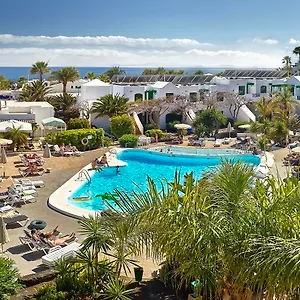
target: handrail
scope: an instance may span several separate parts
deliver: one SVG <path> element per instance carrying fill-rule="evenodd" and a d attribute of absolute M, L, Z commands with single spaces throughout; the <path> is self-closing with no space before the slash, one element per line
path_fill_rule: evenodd
<path fill-rule="evenodd" d="M 78 179 L 82 178 L 83 173 L 84 174 L 86 178 L 86 179 L 90 184 L 91 182 L 91 178 L 88 172 L 86 172 L 88 171 L 84 169 L 80 171 L 78 175 Z"/>

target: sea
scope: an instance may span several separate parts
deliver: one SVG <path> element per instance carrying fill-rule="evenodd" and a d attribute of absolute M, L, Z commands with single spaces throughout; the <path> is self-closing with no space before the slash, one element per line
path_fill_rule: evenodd
<path fill-rule="evenodd" d="M 15 82 L 17 81 L 19 77 L 24 76 L 29 79 L 35 79 L 38 77 L 30 75 L 30 66 L 26 67 L 0 67 L 0 76 L 5 76 L 6 78 Z M 185 68 L 171 67 L 169 68 L 164 68 L 167 70 L 173 69 L 174 70 L 183 70 L 187 74 L 194 74 L 195 71 L 201 69 L 205 73 L 217 74 L 218 73 L 224 71 L 224 69 L 218 68 L 203 68 L 205 67 Z M 76 67 L 82 79 L 89 72 L 93 72 L 97 75 L 99 75 L 111 68 L 109 67 Z M 145 68 L 150 69 L 154 69 L 156 68 L 138 67 L 119 67 L 122 69 L 129 75 L 138 75 L 142 74 L 142 73 Z M 53 71 L 60 69 L 62 67 L 49 67 Z"/>

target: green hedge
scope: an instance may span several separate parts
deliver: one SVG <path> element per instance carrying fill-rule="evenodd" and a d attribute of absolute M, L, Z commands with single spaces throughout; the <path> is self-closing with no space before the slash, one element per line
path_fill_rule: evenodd
<path fill-rule="evenodd" d="M 135 148 L 137 145 L 138 141 L 138 137 L 133 134 L 126 134 L 122 136 L 119 140 L 121 146 L 124 147 L 131 148 Z"/>
<path fill-rule="evenodd" d="M 120 116 L 112 117 L 110 120 L 110 131 L 115 137 L 119 138 L 126 134 L 134 134 L 135 130 L 133 118 L 127 115 L 122 115 Z"/>
<path fill-rule="evenodd" d="M 66 145 L 70 144 L 77 147 L 78 150 L 82 151 L 87 150 L 96 149 L 102 146 L 102 141 L 104 132 L 102 128 L 98 128 L 100 129 L 78 129 L 70 130 L 59 132 L 56 134 L 55 143 L 56 144 L 60 145 L 64 143 Z M 92 136 L 92 140 L 91 138 L 86 146 L 82 145 L 82 139 L 89 137 L 87 136 Z M 51 137 L 53 141 L 53 134 L 51 134 Z M 46 136 L 46 141 L 48 140 Z"/>
<path fill-rule="evenodd" d="M 159 139 L 163 136 L 163 134 L 162 130 L 158 129 L 150 129 L 152 130 L 147 130 L 145 133 L 146 136 L 151 137 L 156 137 L 156 133 L 157 134 Z"/>
<path fill-rule="evenodd" d="M 72 118 L 68 121 L 67 125 L 67 129 L 69 130 L 76 129 L 90 129 L 91 127 L 89 120 L 82 118 L 76 118 L 72 119 Z"/>

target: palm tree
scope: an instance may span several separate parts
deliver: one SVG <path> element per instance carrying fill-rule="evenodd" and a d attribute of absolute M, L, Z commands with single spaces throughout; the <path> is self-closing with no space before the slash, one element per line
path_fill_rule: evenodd
<path fill-rule="evenodd" d="M 129 107 L 128 103 L 129 99 L 125 97 L 118 94 L 114 95 L 110 94 L 108 94 L 98 99 L 97 100 L 97 101 L 93 103 L 91 110 L 91 112 L 96 114 L 96 118 L 98 118 L 106 115 L 110 118 L 116 116 L 122 115 L 127 113 Z"/>
<path fill-rule="evenodd" d="M 202 75 L 205 73 L 201 70 L 197 70 L 197 72 L 196 70 L 194 74 L 197 75 Z"/>
<path fill-rule="evenodd" d="M 52 72 L 52 75 L 53 79 L 59 81 L 63 86 L 63 93 L 66 93 L 66 87 L 68 82 L 73 82 L 78 79 L 79 79 L 79 74 L 77 69 L 73 67 L 64 67 L 59 70 L 55 71 Z"/>
<path fill-rule="evenodd" d="M 86 76 L 85 75 L 85 79 L 92 80 L 96 78 L 97 78 L 97 77 L 94 72 L 88 72 Z"/>
<path fill-rule="evenodd" d="M 300 46 L 298 46 L 294 48 L 293 53 L 293 54 L 298 55 L 299 63 L 300 61 Z"/>
<path fill-rule="evenodd" d="M 21 78 L 20 76 L 17 82 L 17 88 L 22 88 L 25 83 L 27 83 L 28 80 L 27 79 L 25 76 L 21 76 Z"/>
<path fill-rule="evenodd" d="M 31 84 L 26 84 L 23 88 L 19 96 L 19 100 L 22 101 L 30 102 L 41 101 L 47 101 L 48 97 L 48 95 L 51 91 L 51 87 L 47 86 L 44 82 L 37 80 L 36 81 L 29 83 Z"/>
<path fill-rule="evenodd" d="M 110 82 L 110 78 L 105 74 L 100 74 L 98 77 L 101 81 L 109 83 Z"/>
<path fill-rule="evenodd" d="M 8 131 L 4 133 L 4 137 L 12 140 L 12 146 L 14 150 L 17 147 L 23 146 L 27 144 L 28 142 L 28 134 L 24 133 L 21 129 L 21 127 L 17 128 L 12 128 L 8 130 Z"/>
<path fill-rule="evenodd" d="M 121 69 L 119 66 L 115 66 L 111 68 L 104 73 L 106 75 L 111 79 L 114 75 L 124 75 L 126 73 L 125 70 Z"/>
<path fill-rule="evenodd" d="M 48 62 L 40 61 L 39 61 L 32 65 L 32 66 L 30 70 L 30 74 L 34 75 L 39 74 L 39 79 L 42 83 L 43 79 L 43 75 L 51 72 L 50 68 L 48 68 Z"/>
<path fill-rule="evenodd" d="M 284 65 L 282 69 L 283 70 L 287 71 L 288 74 L 288 78 L 290 75 L 292 70 L 292 66 L 291 63 L 292 65 L 291 57 L 289 56 L 284 56 L 282 60 L 282 64 Z"/>

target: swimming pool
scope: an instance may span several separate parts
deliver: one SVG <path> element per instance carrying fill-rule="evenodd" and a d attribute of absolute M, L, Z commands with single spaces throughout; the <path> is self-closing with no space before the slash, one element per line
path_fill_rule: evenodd
<path fill-rule="evenodd" d="M 145 191 L 147 188 L 147 175 L 157 183 L 162 179 L 174 180 L 174 175 L 176 170 L 180 171 L 182 179 L 185 173 L 194 171 L 195 178 L 201 178 L 204 172 L 220 164 L 222 158 L 231 159 L 235 161 L 239 160 L 252 165 L 258 165 L 260 162 L 260 158 L 251 154 L 239 154 L 234 151 L 229 153 L 224 157 L 219 150 L 214 150 L 215 155 L 206 156 L 202 155 L 197 156 L 183 155 L 171 155 L 164 153 L 143 150 L 130 149 L 119 152 L 116 158 L 127 163 L 127 166 L 121 167 L 118 174 L 115 167 L 105 168 L 100 172 L 95 172 L 92 176 L 90 182 L 86 181 L 76 190 L 69 196 L 68 200 L 69 204 L 82 208 L 94 211 L 107 209 L 106 202 L 102 200 L 102 197 L 95 197 L 98 195 L 103 195 L 106 193 L 113 193 L 115 189 L 127 192 L 138 191 L 140 190 Z M 74 198 L 83 196 L 90 196 L 92 201 L 74 201 Z"/>

